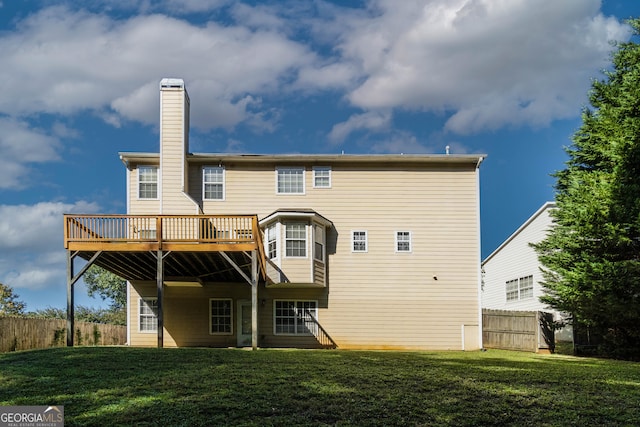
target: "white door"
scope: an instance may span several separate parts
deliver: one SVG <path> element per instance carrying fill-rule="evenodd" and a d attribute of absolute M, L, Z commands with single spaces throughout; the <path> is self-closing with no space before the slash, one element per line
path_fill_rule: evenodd
<path fill-rule="evenodd" d="M 247 347 L 252 345 L 252 309 L 250 300 L 239 300 L 237 310 L 237 347 Z"/>

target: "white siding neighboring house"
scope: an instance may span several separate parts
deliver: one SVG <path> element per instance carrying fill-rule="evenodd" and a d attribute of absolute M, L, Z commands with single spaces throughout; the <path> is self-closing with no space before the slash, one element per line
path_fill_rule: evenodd
<path fill-rule="evenodd" d="M 549 229 L 553 226 L 549 211 L 555 207 L 555 202 L 546 202 L 492 253 L 482 262 L 483 282 L 481 296 L 483 309 L 489 309 L 515 311 L 543 311 L 553 313 L 555 321 L 562 320 L 562 314 L 539 301 L 544 292 L 540 283 L 544 280 L 541 272 L 537 254 L 530 244 L 542 241 L 546 236 Z M 566 328 L 556 333 L 556 340 L 571 341 L 571 333 Z"/>

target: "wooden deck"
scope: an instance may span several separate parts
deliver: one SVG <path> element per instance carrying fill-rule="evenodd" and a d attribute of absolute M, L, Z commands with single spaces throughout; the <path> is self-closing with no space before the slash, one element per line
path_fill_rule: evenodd
<path fill-rule="evenodd" d="M 91 265 L 97 265 L 129 281 L 155 281 L 157 288 L 157 337 L 158 347 L 163 347 L 163 298 L 165 285 L 169 282 L 180 283 L 197 282 L 202 285 L 213 282 L 242 282 L 251 285 L 252 317 L 252 348 L 257 349 L 257 293 L 259 274 L 266 280 L 266 260 L 262 236 L 256 215 L 223 216 L 219 215 L 64 215 L 64 244 L 67 254 L 67 346 L 73 346 L 75 326 L 74 315 L 74 285 Z M 88 261 L 76 275 L 74 269 L 74 260 L 77 256 Z"/>
<path fill-rule="evenodd" d="M 230 266 L 227 257 L 233 259 L 235 264 L 248 269 L 251 260 L 250 251 L 257 251 L 260 269 L 263 276 L 266 263 L 262 234 L 256 215 L 236 215 L 232 216 L 214 215 L 64 215 L 64 247 L 69 251 L 78 253 L 80 257 L 88 260 L 97 252 L 103 252 L 94 263 L 128 280 L 156 280 L 156 251 L 162 251 L 167 254 L 165 274 L 168 280 L 178 280 L 195 279 L 205 281 L 225 281 L 238 279 L 237 270 Z"/>

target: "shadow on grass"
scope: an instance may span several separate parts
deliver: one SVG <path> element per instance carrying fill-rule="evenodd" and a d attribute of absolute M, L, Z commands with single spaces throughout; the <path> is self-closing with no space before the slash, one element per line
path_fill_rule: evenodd
<path fill-rule="evenodd" d="M 0 405 L 64 405 L 67 425 L 372 425 L 632 425 L 640 418 L 640 365 L 624 362 L 499 351 L 477 352 L 397 352 L 306 350 L 262 350 L 254 352 L 222 349 L 158 349 L 85 347 L 69 349 L 63 348 L 4 354 L 0 355 Z"/>

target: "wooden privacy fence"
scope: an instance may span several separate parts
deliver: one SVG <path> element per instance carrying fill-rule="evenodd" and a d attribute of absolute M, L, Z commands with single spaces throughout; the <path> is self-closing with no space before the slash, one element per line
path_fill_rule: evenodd
<path fill-rule="evenodd" d="M 56 347 L 66 345 L 66 320 L 57 319 L 7 317 L 0 317 L 0 352 Z M 126 327 L 119 325 L 100 324 L 83 322 L 75 322 L 74 344 L 94 346 L 99 345 L 122 345 L 126 343 Z"/>
<path fill-rule="evenodd" d="M 483 309 L 483 344 L 484 348 L 490 348 L 538 352 L 553 352 L 554 346 L 553 315 L 549 313 L 537 311 L 512 311 Z"/>

